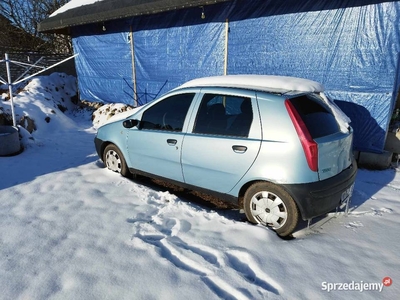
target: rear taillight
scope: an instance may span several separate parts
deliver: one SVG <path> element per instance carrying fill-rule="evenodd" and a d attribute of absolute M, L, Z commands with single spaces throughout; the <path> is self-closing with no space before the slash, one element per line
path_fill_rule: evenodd
<path fill-rule="evenodd" d="M 318 172 L 318 147 L 316 142 L 312 138 L 304 122 L 297 111 L 293 105 L 289 100 L 285 100 L 285 105 L 293 124 L 300 139 L 306 158 L 309 168 L 313 171 Z"/>

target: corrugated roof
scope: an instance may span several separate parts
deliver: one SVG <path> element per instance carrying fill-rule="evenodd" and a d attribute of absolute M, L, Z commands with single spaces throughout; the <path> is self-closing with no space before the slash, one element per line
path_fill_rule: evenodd
<path fill-rule="evenodd" d="M 130 17 L 155 14 L 170 11 L 187 8 L 210 5 L 222 2 L 233 1 L 231 0 L 146 0 L 105 0 L 91 4 L 77 7 L 58 14 L 45 20 L 39 24 L 38 29 L 41 32 L 63 33 L 68 35 L 70 27 L 87 24 L 102 22 Z"/>

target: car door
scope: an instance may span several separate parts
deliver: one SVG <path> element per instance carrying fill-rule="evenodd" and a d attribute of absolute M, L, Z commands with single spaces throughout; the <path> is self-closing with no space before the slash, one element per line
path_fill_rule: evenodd
<path fill-rule="evenodd" d="M 194 97 L 195 93 L 184 93 L 170 96 L 161 100 L 147 108 L 142 114 L 138 127 L 129 130 L 127 136 L 127 145 L 129 156 L 130 165 L 133 169 L 178 181 L 183 182 L 182 168 L 180 162 L 181 147 L 184 135 L 183 129 L 187 113 Z"/>
<path fill-rule="evenodd" d="M 250 91 L 241 92 L 230 90 L 224 94 L 214 89 L 202 89 L 202 95 L 197 106 L 197 111 L 190 123 L 188 132 L 184 139 L 182 150 L 182 166 L 185 183 L 207 189 L 223 193 L 228 193 L 246 173 L 256 158 L 261 144 L 261 133 L 260 122 L 255 93 Z"/>

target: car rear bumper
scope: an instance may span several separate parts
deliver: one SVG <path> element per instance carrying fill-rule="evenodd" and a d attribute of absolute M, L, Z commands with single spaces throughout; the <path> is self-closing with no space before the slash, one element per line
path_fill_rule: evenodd
<path fill-rule="evenodd" d="M 292 196 L 296 202 L 302 216 L 303 220 L 307 220 L 317 216 L 320 216 L 333 210 L 341 204 L 341 196 L 354 184 L 357 172 L 357 165 L 354 158 L 351 166 L 337 175 L 328 179 L 317 182 L 302 184 L 296 184 L 282 185 Z"/>

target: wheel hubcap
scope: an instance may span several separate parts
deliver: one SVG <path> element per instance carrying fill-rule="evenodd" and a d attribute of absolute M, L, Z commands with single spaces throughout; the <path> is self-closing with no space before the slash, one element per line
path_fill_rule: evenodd
<path fill-rule="evenodd" d="M 267 191 L 262 191 L 257 193 L 252 197 L 251 202 L 251 212 L 254 218 L 261 224 L 272 227 L 274 229 L 278 229 L 282 227 L 286 223 L 287 219 L 287 209 L 282 199 L 275 194 Z"/>
<path fill-rule="evenodd" d="M 118 154 L 113 150 L 111 150 L 107 152 L 106 157 L 106 164 L 107 168 L 115 172 L 121 173 L 121 160 Z"/>

